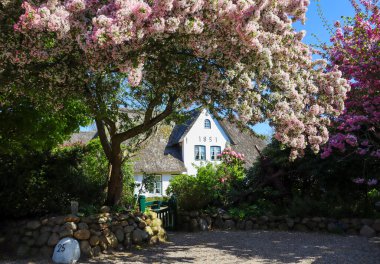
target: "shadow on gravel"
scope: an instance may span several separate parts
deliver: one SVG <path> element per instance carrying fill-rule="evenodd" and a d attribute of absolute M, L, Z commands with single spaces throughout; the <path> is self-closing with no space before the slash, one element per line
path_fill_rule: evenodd
<path fill-rule="evenodd" d="M 261 263 L 313 263 L 317 264 L 328 263 L 358 263 L 362 264 L 371 263 L 380 263 L 380 245 L 371 242 L 366 238 L 355 236 L 344 236 L 327 234 L 288 232 L 258 231 L 251 231 L 247 232 L 239 231 L 212 231 L 214 232 L 194 233 L 171 233 L 169 237 L 171 242 L 133 252 L 133 256 L 124 256 L 120 254 L 107 256 L 102 259 L 92 260 L 87 263 L 198 263 L 215 263 L 233 263 L 236 261 L 249 263 L 257 261 Z"/>
<path fill-rule="evenodd" d="M 380 238 L 369 239 L 361 237 L 311 233 L 264 231 L 211 231 L 213 232 L 189 233 L 178 232 L 169 234 L 170 242 L 130 252 L 115 252 L 103 255 L 95 259 L 83 260 L 78 263 L 98 263 L 102 264 L 111 263 L 213 263 L 219 264 L 232 263 L 304 263 L 323 264 L 327 263 L 348 264 L 373 264 L 380 263 Z M 24 260 L 0 261 L 0 264 L 9 263 L 15 264 L 28 263 L 36 263 L 43 264 L 52 262 L 45 259 L 36 261 Z"/>

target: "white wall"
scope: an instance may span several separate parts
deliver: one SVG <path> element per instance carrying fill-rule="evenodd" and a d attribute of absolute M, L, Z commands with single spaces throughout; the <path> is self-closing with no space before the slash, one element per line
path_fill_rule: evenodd
<path fill-rule="evenodd" d="M 166 191 L 169 185 L 171 178 L 175 176 L 174 175 L 168 174 L 163 174 L 157 173 L 157 175 L 162 175 L 162 196 L 168 196 L 167 195 Z M 135 175 L 134 177 L 135 179 L 135 183 L 141 184 L 142 183 L 143 175 Z M 154 197 L 161 196 L 161 195 L 154 194 L 144 191 L 145 192 L 141 193 L 147 197 Z M 138 194 L 140 187 L 135 187 L 134 194 Z"/>
<path fill-rule="evenodd" d="M 206 162 L 211 162 L 210 151 L 210 146 L 220 146 L 222 151 L 226 147 L 226 143 L 229 141 L 227 136 L 217 120 L 210 115 L 206 109 L 204 109 L 195 122 L 190 130 L 185 136 L 182 143 L 182 151 L 183 159 L 185 166 L 187 170 L 187 174 L 191 175 L 195 175 L 197 171 L 196 166 L 200 166 L 204 162 L 195 160 L 194 149 L 195 145 L 204 145 L 206 148 Z M 211 129 L 204 129 L 204 120 L 208 118 L 211 122 Z M 219 162 L 217 161 L 211 161 L 214 162 Z"/>

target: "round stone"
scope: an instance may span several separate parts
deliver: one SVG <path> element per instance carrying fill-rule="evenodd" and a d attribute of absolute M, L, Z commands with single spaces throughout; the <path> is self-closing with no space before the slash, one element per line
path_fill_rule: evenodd
<path fill-rule="evenodd" d="M 74 237 L 79 240 L 85 240 L 89 239 L 91 234 L 89 230 L 85 229 L 81 229 L 83 230 L 79 230 L 74 233 Z"/>
<path fill-rule="evenodd" d="M 54 246 L 59 242 L 59 238 L 60 238 L 58 234 L 56 233 L 52 233 L 49 238 L 47 242 L 48 246 Z"/>
<path fill-rule="evenodd" d="M 360 235 L 368 237 L 373 237 L 376 233 L 376 231 L 367 225 L 365 225 L 361 228 L 360 233 Z"/>
<path fill-rule="evenodd" d="M 83 222 L 82 222 L 78 224 L 78 229 L 82 230 L 85 229 L 89 229 L 88 224 Z"/>
<path fill-rule="evenodd" d="M 95 236 L 91 236 L 89 240 L 90 245 L 93 246 L 97 246 L 99 244 L 100 240 L 100 238 L 98 236 L 94 235 Z"/>
<path fill-rule="evenodd" d="M 123 242 L 124 238 L 124 233 L 122 229 L 118 229 L 115 231 L 115 235 L 118 241 L 119 242 Z"/>
<path fill-rule="evenodd" d="M 41 225 L 40 221 L 36 220 L 32 220 L 34 221 L 29 221 L 26 226 L 29 229 L 34 230 L 38 229 Z"/>
<path fill-rule="evenodd" d="M 102 206 L 100 209 L 100 212 L 103 213 L 109 213 L 110 211 L 110 207 L 106 206 Z"/>
<path fill-rule="evenodd" d="M 84 240 L 85 241 L 80 241 L 80 246 L 81 254 L 82 252 L 85 256 L 89 257 L 93 256 L 91 247 L 88 241 Z"/>

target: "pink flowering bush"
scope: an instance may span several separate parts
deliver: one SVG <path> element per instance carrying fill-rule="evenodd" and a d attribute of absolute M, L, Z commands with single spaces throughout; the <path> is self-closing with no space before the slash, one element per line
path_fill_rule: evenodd
<path fill-rule="evenodd" d="M 226 147 L 220 155 L 219 155 L 221 159 L 223 164 L 227 167 L 232 168 L 236 168 L 240 170 L 243 170 L 243 166 L 245 163 L 244 154 L 236 152 L 230 148 L 228 146 L 227 149 Z"/>
<path fill-rule="evenodd" d="M 329 135 L 327 130 L 330 120 L 327 116 L 338 116 L 343 109 L 346 92 L 351 88 L 336 67 L 327 72 L 325 60 L 312 61 L 312 51 L 301 41 L 306 32 L 297 32 L 291 27 L 294 21 L 304 22 L 309 0 L 289 0 L 285 1 L 267 0 L 217 0 L 155 0 L 151 1 L 135 0 L 113 0 L 107 1 L 89 0 L 24 1 L 22 5 L 24 12 L 14 26 L 15 33 L 21 34 L 21 47 L 16 50 L 9 44 L 5 58 L 18 65 L 27 65 L 37 62 L 57 63 L 73 54 L 77 56 L 76 61 L 91 73 L 99 74 L 120 72 L 126 74 L 130 86 L 139 88 L 144 82 L 160 88 L 161 93 L 175 94 L 181 108 L 198 102 L 212 104 L 216 110 L 227 110 L 228 117 L 239 122 L 253 124 L 269 119 L 276 130 L 275 138 L 292 148 L 291 159 L 301 156 L 308 145 L 317 153 L 320 145 L 327 142 Z M 57 78 L 64 81 L 74 77 L 56 72 Z"/>
<path fill-rule="evenodd" d="M 357 12 L 354 18 L 347 20 L 343 27 L 339 22 L 335 23 L 337 29 L 335 34 L 331 40 L 333 45 L 327 50 L 331 61 L 332 67 L 338 67 L 342 72 L 344 77 L 350 80 L 352 88 L 345 102 L 345 110 L 338 118 L 334 119 L 335 132 L 331 137 L 322 154 L 322 158 L 327 158 L 336 151 L 347 155 L 352 154 L 360 155 L 364 159 L 369 158 L 380 159 L 380 48 L 379 44 L 380 38 L 380 17 L 379 4 L 375 4 L 371 1 L 360 0 L 361 6 L 354 1 L 352 2 Z"/>

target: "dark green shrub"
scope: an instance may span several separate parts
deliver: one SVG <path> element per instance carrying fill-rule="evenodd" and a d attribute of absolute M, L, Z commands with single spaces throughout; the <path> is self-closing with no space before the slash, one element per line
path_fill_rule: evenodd
<path fill-rule="evenodd" d="M 40 215 L 50 213 L 66 213 L 69 209 L 71 200 L 78 200 L 80 207 L 91 205 L 101 205 L 104 199 L 104 191 L 107 180 L 107 164 L 99 149 L 99 143 L 95 141 L 86 146 L 82 146 L 78 145 L 67 147 L 58 148 L 50 152 L 38 153 L 29 153 L 21 156 L 17 155 L 0 155 L 0 209 L 4 217 L 19 217 Z"/>
<path fill-rule="evenodd" d="M 272 197 L 279 208 L 286 208 L 289 215 L 302 217 L 302 216 L 358 217 L 372 217 L 376 215 L 374 203 L 380 200 L 380 196 L 377 195 L 379 190 L 379 185 L 369 186 L 366 184 L 359 185 L 353 182 L 353 179 L 360 178 L 369 178 L 380 179 L 380 173 L 378 169 L 380 167 L 380 161 L 373 158 L 364 158 L 354 153 L 350 155 L 336 154 L 324 160 L 310 151 L 306 151 L 305 156 L 293 162 L 288 161 L 290 149 L 283 149 L 278 141 L 274 140 L 263 150 L 263 154 L 270 159 L 270 168 L 275 172 L 282 171 L 281 177 L 281 181 L 287 190 L 286 194 L 279 198 Z M 247 187 L 252 188 L 254 193 L 259 197 L 264 197 L 259 194 L 260 190 L 254 188 L 265 177 L 267 172 L 263 166 L 263 162 L 259 160 L 247 174 Z"/>
<path fill-rule="evenodd" d="M 241 219 L 245 219 L 248 217 L 255 217 L 265 215 L 271 215 L 274 210 L 275 205 L 269 201 L 265 199 L 261 198 L 250 204 L 246 203 L 242 204 L 237 207 L 233 207 L 228 210 L 228 213 L 233 217 L 235 217 Z"/>
<path fill-rule="evenodd" d="M 171 181 L 167 191 L 169 195 L 173 195 L 173 194 L 177 197 L 178 205 L 181 209 L 188 210 L 196 210 L 205 208 L 218 198 L 218 187 L 220 184 L 220 176 L 216 173 L 218 173 L 216 167 L 211 164 L 207 164 L 206 166 L 199 168 L 196 176 L 184 175 L 179 175 L 174 177 Z"/>

